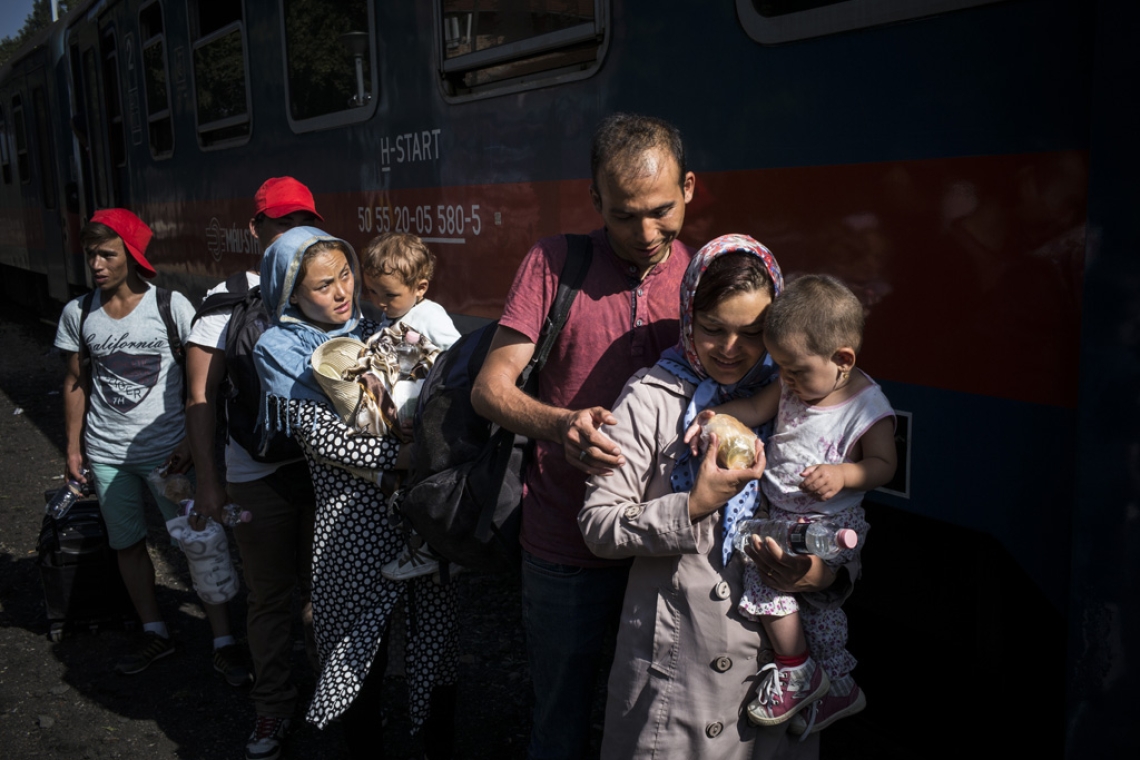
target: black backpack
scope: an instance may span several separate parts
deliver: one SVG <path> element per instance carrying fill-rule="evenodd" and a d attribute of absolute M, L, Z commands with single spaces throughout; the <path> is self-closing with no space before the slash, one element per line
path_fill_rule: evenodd
<path fill-rule="evenodd" d="M 220 394 L 226 405 L 228 435 L 248 452 L 256 461 L 270 463 L 300 458 L 302 454 L 300 447 L 291 437 L 280 432 L 269 434 L 257 424 L 259 408 L 263 397 L 252 354 L 258 339 L 271 323 L 261 297 L 260 286 L 249 287 L 245 271 L 229 276 L 225 282 L 227 292 L 208 295 L 195 313 L 194 322 L 204 316 L 218 312 L 233 311 L 228 325 L 225 349 L 226 377 Z"/>
<path fill-rule="evenodd" d="M 414 419 L 414 445 L 412 461 L 399 510 L 432 549 L 450 561 L 472 570 L 517 572 L 521 558 L 518 539 L 524 468 L 531 442 L 475 414 L 470 401 L 471 388 L 483 364 L 498 324 L 494 321 L 466 335 L 438 357 L 422 387 Z M 567 235 L 569 252 L 561 274 L 557 294 L 546 319 L 533 356 L 517 382 L 530 395 L 536 395 L 538 377 L 583 282 L 593 254 L 588 236 Z"/>

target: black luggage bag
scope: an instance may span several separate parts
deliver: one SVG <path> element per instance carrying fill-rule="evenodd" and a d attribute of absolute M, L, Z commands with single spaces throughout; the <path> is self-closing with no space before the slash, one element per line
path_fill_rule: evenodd
<path fill-rule="evenodd" d="M 48 638 L 57 642 L 68 629 L 83 627 L 95 630 L 104 625 L 130 626 L 138 620 L 119 571 L 116 552 L 109 546 L 107 533 L 96 498 L 85 498 L 75 503 L 61 519 L 57 520 L 45 514 L 38 542 L 39 565 L 49 625 Z"/>

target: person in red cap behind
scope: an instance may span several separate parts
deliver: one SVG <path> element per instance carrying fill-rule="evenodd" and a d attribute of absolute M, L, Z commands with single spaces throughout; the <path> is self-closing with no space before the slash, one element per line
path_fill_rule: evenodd
<path fill-rule="evenodd" d="M 257 717 L 246 747 L 247 760 L 266 760 L 277 757 L 294 715 L 299 694 L 291 679 L 292 645 L 292 601 L 294 587 L 301 588 L 302 620 L 311 661 L 316 671 L 316 650 L 312 633 L 311 588 L 311 561 L 315 515 L 315 499 L 308 468 L 294 444 L 289 458 L 251 454 L 232 434 L 227 436 L 225 483 L 221 481 L 214 457 L 217 398 L 227 374 L 237 394 L 225 402 L 231 434 L 235 428 L 255 429 L 254 421 L 241 417 L 260 404 L 260 393 L 251 405 L 244 403 L 239 362 L 227 362 L 226 343 L 236 300 L 260 285 L 257 271 L 239 272 L 210 291 L 194 322 L 187 349 L 187 428 L 198 481 L 195 507 L 199 513 L 217 519 L 222 505 L 233 501 L 252 513 L 253 520 L 234 529 L 249 590 L 247 635 L 256 678 L 250 693 Z M 267 179 L 254 195 L 255 211 L 248 226 L 263 248 L 294 227 L 322 221 L 309 188 L 290 176 Z"/>
<path fill-rule="evenodd" d="M 175 648 L 157 605 L 154 568 L 146 547 L 147 526 L 144 511 L 144 489 L 150 488 L 165 521 L 177 517 L 177 508 L 147 477 L 155 468 L 167 464 L 172 472 L 186 472 L 191 462 L 184 432 L 182 347 L 189 334 L 193 308 L 183 294 L 153 287 L 142 280 L 157 273 L 145 256 L 153 231 L 132 212 L 116 208 L 97 211 L 83 228 L 80 239 L 96 290 L 66 304 L 55 338 L 55 346 L 64 353 L 67 368 L 63 392 L 67 441 L 66 477 L 85 482 L 92 474 L 112 549 L 117 551 L 119 568 L 143 628 L 143 644 L 116 664 L 116 671 L 129 675 L 143 671 L 154 661 L 173 653 Z M 224 605 L 205 605 L 217 651 L 236 647 Z"/>

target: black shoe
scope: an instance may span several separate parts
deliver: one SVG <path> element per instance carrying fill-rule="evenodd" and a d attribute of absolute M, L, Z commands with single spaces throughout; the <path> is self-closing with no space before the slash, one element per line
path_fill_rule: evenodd
<path fill-rule="evenodd" d="M 143 632 L 144 642 L 137 651 L 120 659 L 114 668 L 117 672 L 127 675 L 137 674 L 148 668 L 155 661 L 174 653 L 176 645 L 169 639 L 150 631 Z"/>
<path fill-rule="evenodd" d="M 252 675 L 248 667 L 245 663 L 246 659 L 243 650 L 236 644 L 231 644 L 226 646 L 215 649 L 213 653 L 213 666 L 215 671 L 223 675 L 227 683 L 234 687 L 240 687 L 252 681 Z"/>

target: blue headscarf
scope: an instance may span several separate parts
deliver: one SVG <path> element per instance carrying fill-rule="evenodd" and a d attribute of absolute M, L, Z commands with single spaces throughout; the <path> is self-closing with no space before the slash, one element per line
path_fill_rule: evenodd
<path fill-rule="evenodd" d="M 745 235 L 725 235 L 711 241 L 698 251 L 688 266 L 681 287 L 681 335 L 678 345 L 665 351 L 658 363 L 663 369 L 697 386 L 684 415 L 683 429 L 688 427 L 704 409 L 738 398 L 751 396 L 776 377 L 776 368 L 767 354 L 750 369 L 741 380 L 731 385 L 722 385 L 708 375 L 698 356 L 693 338 L 694 302 L 700 278 L 714 260 L 721 255 L 737 252 L 751 253 L 761 260 L 772 282 L 774 295 L 778 296 L 783 290 L 782 273 L 773 255 L 765 246 Z M 726 504 L 722 523 L 724 536 L 722 550 L 723 562 L 727 566 L 733 550 L 733 538 L 738 521 L 754 513 L 759 490 L 759 481 L 752 481 Z M 673 469 L 671 480 L 674 492 L 687 492 L 691 490 L 699 463 L 691 457 L 686 446 Z"/>
<path fill-rule="evenodd" d="M 254 350 L 254 359 L 264 395 L 284 399 L 303 399 L 329 402 L 311 370 L 310 359 L 315 349 L 331 338 L 350 335 L 356 338 L 361 316 L 359 297 L 361 285 L 357 257 L 351 245 L 316 228 L 303 226 L 288 230 L 268 247 L 261 262 L 261 294 L 272 326 L 262 334 Z M 306 250 L 318 242 L 337 242 L 343 247 L 355 280 L 353 298 L 352 317 L 344 324 L 326 332 L 308 321 L 298 306 L 291 304 L 290 299 L 296 286 L 302 258 Z M 280 415 L 266 415 L 265 424 L 271 428 L 278 426 Z"/>

